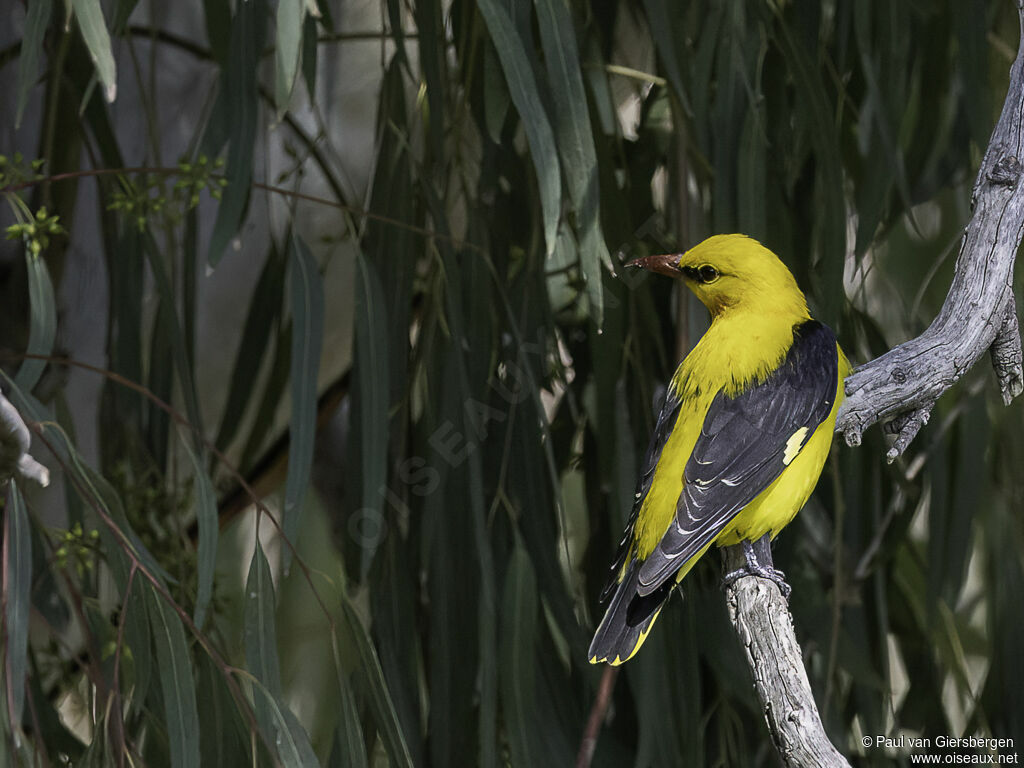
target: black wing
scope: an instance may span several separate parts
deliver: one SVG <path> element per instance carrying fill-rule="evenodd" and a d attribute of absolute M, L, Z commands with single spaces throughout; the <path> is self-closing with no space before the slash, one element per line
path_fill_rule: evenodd
<path fill-rule="evenodd" d="M 781 366 L 759 384 L 733 398 L 719 391 L 709 408 L 699 437 L 684 470 L 684 482 L 674 521 L 651 555 L 643 562 L 638 577 L 638 594 L 642 596 L 653 592 L 718 535 L 735 516 L 786 469 L 787 443 L 803 428 L 807 429 L 798 443 L 805 443 L 829 414 L 835 401 L 838 371 L 838 356 L 835 336 L 829 328 L 812 319 L 794 328 L 794 342 Z"/>
<path fill-rule="evenodd" d="M 645 454 L 643 470 L 636 487 L 632 509 L 607 580 L 599 601 L 605 602 L 617 587 L 619 575 L 632 547 L 633 532 L 639 511 L 651 486 L 655 470 L 663 448 L 669 437 L 677 419 L 681 402 L 673 387 L 669 387 L 666 391 L 653 434 Z"/>

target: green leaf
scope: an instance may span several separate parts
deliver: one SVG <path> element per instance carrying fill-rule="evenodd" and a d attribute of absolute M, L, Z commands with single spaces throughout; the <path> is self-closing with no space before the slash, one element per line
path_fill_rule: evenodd
<path fill-rule="evenodd" d="M 151 233 L 147 232 L 144 238 L 145 250 L 161 303 L 161 312 L 158 317 L 168 336 L 167 342 L 172 350 L 180 390 L 184 399 L 186 411 L 192 431 L 192 439 L 197 451 L 203 451 L 202 441 L 203 425 L 198 392 L 190 364 L 188 350 L 184 333 L 176 311 L 176 298 L 167 266 L 156 242 Z"/>
<path fill-rule="evenodd" d="M 313 104 L 317 103 L 316 92 L 316 84 L 318 49 L 318 22 L 311 16 L 307 16 L 304 23 L 302 49 L 302 60 L 301 64 L 303 77 L 306 83 L 309 100 Z"/>
<path fill-rule="evenodd" d="M 7 570 L 4 576 L 4 587 L 6 642 L 6 675 L 8 687 L 8 701 L 13 704 L 13 710 L 8 713 L 12 722 L 20 723 L 24 697 L 28 658 L 28 636 L 32 581 L 32 546 L 28 515 L 24 500 L 16 481 L 10 480 L 8 500 L 7 525 L 4 537 L 4 545 L 7 550 Z"/>
<path fill-rule="evenodd" d="M 104 85 L 106 101 L 111 102 L 116 98 L 116 69 L 111 47 L 111 41 L 103 15 L 100 0 L 70 0 L 80 30 L 100 81 Z"/>
<path fill-rule="evenodd" d="M 147 587 L 148 612 L 155 642 L 157 665 L 162 695 L 169 746 L 171 765 L 175 768 L 191 768 L 199 765 L 200 730 L 192 665 L 185 633 L 181 619 L 175 611 L 155 589 Z"/>
<path fill-rule="evenodd" d="M 524 549 L 518 543 L 510 559 L 506 576 L 502 608 L 502 626 L 500 683 L 502 698 L 502 706 L 512 757 L 512 765 L 543 765 L 545 753 L 537 735 L 540 724 L 535 716 L 536 706 L 534 695 L 535 684 L 538 599 L 536 581 L 529 558 Z"/>
<path fill-rule="evenodd" d="M 38 76 L 40 55 L 45 34 L 52 12 L 53 0 L 35 0 L 28 5 L 18 66 L 16 112 L 14 124 L 15 130 L 20 128 L 24 110 L 27 104 L 29 93 L 34 86 Z"/>
<path fill-rule="evenodd" d="M 279 321 L 282 310 L 286 261 L 272 248 L 268 256 L 253 293 L 231 375 L 227 399 L 215 444 L 222 451 L 229 447 L 236 434 L 246 410 L 254 398 L 256 381 L 265 356 L 271 343 L 275 323 Z"/>
<path fill-rule="evenodd" d="M 275 621 L 275 591 L 270 569 L 257 534 L 255 549 L 251 560 L 245 590 L 244 626 L 246 663 L 249 671 L 266 689 L 271 698 L 280 699 L 281 687 Z M 265 734 L 271 736 L 270 743 L 275 743 L 274 735 L 276 726 L 271 704 L 264 698 L 256 697 L 255 702 L 256 718 Z"/>
<path fill-rule="evenodd" d="M 328 768 L 365 768 L 368 764 L 363 733 L 354 697 L 346 680 L 340 690 L 341 708 L 340 723 L 335 732 L 329 761 Z"/>
<path fill-rule="evenodd" d="M 426 87 L 425 94 L 428 107 L 426 114 L 429 125 L 429 135 L 431 154 L 439 165 L 445 159 L 445 114 L 447 110 L 445 79 L 442 75 L 442 68 L 446 55 L 445 34 L 440 3 L 424 1 L 413 4 L 413 15 L 418 32 L 418 64 Z"/>
<path fill-rule="evenodd" d="M 182 442 L 192 464 L 196 501 L 196 518 L 198 525 L 198 552 L 197 556 L 198 580 L 197 594 L 193 617 L 196 626 L 202 628 L 207 610 L 212 594 L 216 562 L 219 522 L 216 496 L 209 476 L 204 469 L 204 463 L 191 447 L 187 437 Z"/>
<path fill-rule="evenodd" d="M 374 562 L 370 591 L 371 626 L 383 673 L 414 764 L 421 765 L 424 761 L 421 743 L 421 692 L 417 619 L 418 608 L 416 578 L 419 571 L 418 537 L 412 536 L 407 540 L 400 534 L 392 533 L 384 537 L 379 555 Z"/>
<path fill-rule="evenodd" d="M 218 101 L 227 132 L 229 145 L 225 176 L 228 183 L 223 192 L 209 246 L 208 259 L 211 266 L 216 266 L 229 242 L 234 237 L 242 223 L 249 198 L 253 167 L 253 156 L 259 114 L 258 89 L 259 58 L 264 38 L 265 0 L 248 0 L 236 4 L 235 16 L 232 22 L 230 53 Z M 219 137 L 215 131 L 204 138 L 204 148 L 207 154 L 214 155 L 220 150 L 220 146 L 213 146 Z M 211 127 L 217 127 L 211 117 Z"/>
<path fill-rule="evenodd" d="M 116 0 L 113 11 L 113 18 L 110 28 L 111 33 L 116 37 L 124 35 L 128 25 L 128 21 L 138 4 L 140 0 Z"/>
<path fill-rule="evenodd" d="M 396 59 L 408 69 L 408 56 L 406 52 L 404 32 L 403 26 L 404 22 L 403 17 L 404 10 L 401 0 L 386 0 L 389 26 L 389 30 L 396 47 Z"/>
<path fill-rule="evenodd" d="M 323 338 L 324 306 L 323 282 L 315 260 L 305 244 L 298 235 L 293 235 L 290 264 L 290 298 L 293 317 L 290 380 L 292 414 L 289 438 L 288 469 L 284 495 L 283 526 L 285 536 L 293 545 L 297 540 L 302 506 L 308 489 L 312 467 L 317 415 L 317 387 Z M 285 573 L 290 565 L 291 549 L 284 546 L 282 553 Z"/>
<path fill-rule="evenodd" d="M 501 135 L 508 113 L 511 102 L 507 84 L 501 70 L 499 60 L 493 44 L 488 44 L 484 49 L 483 55 L 484 101 L 485 123 L 488 135 L 495 144 L 501 144 Z"/>
<path fill-rule="evenodd" d="M 763 117 L 756 107 L 751 106 L 748 110 L 741 137 L 738 161 L 737 207 L 739 230 L 755 238 L 763 241 L 767 236 L 766 191 L 766 146 L 762 124 Z"/>
<path fill-rule="evenodd" d="M 644 0 L 643 4 L 649 28 L 669 80 L 680 102 L 686 111 L 690 112 L 689 102 L 682 75 L 682 71 L 676 49 L 677 43 L 682 45 L 682 40 L 675 35 L 669 12 L 670 4 L 663 0 Z"/>
<path fill-rule="evenodd" d="M 528 55 L 507 11 L 497 0 L 479 0 L 478 4 L 500 59 L 512 100 L 521 116 L 529 144 L 539 187 L 547 255 L 555 249 L 561 205 L 561 184 L 560 169 L 552 130 L 541 100 Z"/>
<path fill-rule="evenodd" d="M 380 733 L 382 741 L 394 768 L 413 765 L 402 731 L 398 716 L 393 705 L 381 668 L 379 660 L 363 625 L 347 597 L 343 596 L 341 601 L 344 621 L 348 635 L 354 644 L 359 660 L 358 673 L 363 682 L 364 691 L 368 694 L 370 706 Z"/>
<path fill-rule="evenodd" d="M 282 703 L 279 696 L 274 695 L 258 681 L 254 681 L 253 686 L 258 711 L 263 705 L 272 725 L 263 733 L 276 748 L 279 760 L 285 768 L 320 768 L 320 764 L 313 749 L 308 735 L 291 710 Z"/>
<path fill-rule="evenodd" d="M 283 398 L 288 379 L 291 360 L 291 345 L 292 341 L 291 321 L 283 324 L 276 335 L 275 352 L 268 378 L 257 408 L 254 421 L 243 450 L 241 465 L 243 471 L 253 467 L 259 456 Z"/>
<path fill-rule="evenodd" d="M 303 28 L 306 10 L 305 0 L 279 0 L 276 15 L 277 41 L 275 52 L 275 101 L 279 116 L 287 110 L 297 76 L 302 50 Z"/>
<path fill-rule="evenodd" d="M 133 694 L 123 714 L 126 720 L 131 712 L 140 713 L 147 707 L 146 698 L 151 683 L 154 664 L 154 650 L 147 606 L 147 595 L 150 591 L 149 584 L 140 573 L 136 573 L 130 588 L 122 601 L 125 614 L 125 639 L 131 652 L 131 675 L 122 673 L 123 690 L 132 689 Z"/>
<path fill-rule="evenodd" d="M 799 103 L 809 132 L 816 160 L 815 196 L 820 206 L 820 283 L 822 287 L 824 319 L 834 328 L 839 327 L 840 311 L 846 301 L 842 280 L 846 251 L 846 210 L 842 184 L 841 156 L 835 150 L 837 140 L 833 117 L 834 112 L 823 83 L 821 71 L 793 30 L 785 22 L 780 22 L 778 40 L 790 73 L 801 96 Z"/>
<path fill-rule="evenodd" d="M 237 705 L 233 699 L 220 669 L 207 654 L 201 654 L 198 660 L 199 672 L 199 690 L 203 692 L 198 701 L 200 721 L 206 725 L 201 732 L 201 765 L 222 768 L 246 768 L 254 763 L 249 751 L 250 741 L 248 729 L 243 721 Z"/>
<path fill-rule="evenodd" d="M 152 394 L 165 403 L 171 403 L 173 396 L 175 370 L 174 343 L 173 345 L 175 318 L 173 307 L 168 307 L 165 302 L 160 300 L 151 332 L 147 386 Z M 167 471 L 168 446 L 170 426 L 169 415 L 154 402 L 148 401 L 143 404 L 146 410 L 145 429 L 146 442 L 155 466 Z M 189 440 L 194 440 L 194 436 L 188 435 Z"/>
<path fill-rule="evenodd" d="M 229 0 L 203 0 L 203 6 L 207 40 L 208 40 L 211 52 L 221 67 L 225 67 L 228 60 L 231 42 L 231 8 Z"/>
<path fill-rule="evenodd" d="M 361 253 L 356 257 L 355 332 L 355 375 L 357 379 L 361 444 L 359 460 L 362 468 L 362 508 L 357 514 L 370 516 L 377 520 L 383 520 L 384 490 L 387 482 L 387 456 L 389 429 L 388 404 L 390 390 L 388 352 L 388 327 L 383 286 L 375 270 Z M 373 557 L 377 543 L 376 539 L 363 542 L 362 571 L 364 576 Z"/>
<path fill-rule="evenodd" d="M 568 184 L 570 198 L 576 213 L 576 223 L 580 236 L 581 271 L 590 305 L 591 317 L 598 328 L 602 327 L 604 306 L 602 279 L 602 264 L 611 269 L 611 262 L 600 224 L 600 196 L 597 160 L 585 91 L 579 64 L 579 54 L 573 29 L 573 19 L 564 0 L 535 0 L 546 63 L 553 97 L 560 107 L 554 115 L 560 153 Z"/>
<path fill-rule="evenodd" d="M 27 268 L 30 306 L 30 328 L 27 354 L 40 355 L 47 355 L 51 353 L 56 333 L 57 311 L 53 288 L 48 269 L 44 260 L 32 255 L 26 249 L 26 264 Z M 27 391 L 32 390 L 46 366 L 46 360 L 26 359 L 19 369 L 15 379 L 19 387 Z"/>

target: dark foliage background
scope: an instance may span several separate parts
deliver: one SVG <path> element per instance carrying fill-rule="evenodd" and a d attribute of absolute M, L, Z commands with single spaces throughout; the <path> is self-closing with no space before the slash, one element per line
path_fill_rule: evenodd
<path fill-rule="evenodd" d="M 975 170 L 1002 100 L 1019 33 L 1012 2 L 600 2 L 467 0 L 346 4 L 331 0 L 208 0 L 169 7 L 126 0 L 16 1 L 0 39 L 0 183 L 10 241 L 0 251 L 3 391 L 36 426 L 35 452 L 59 479 L 48 492 L 11 483 L 3 512 L 4 657 L 0 765 L 567 765 L 573 761 L 602 671 L 585 662 L 600 590 L 627 512 L 660 386 L 706 324 L 703 309 L 670 281 L 616 274 L 623 260 L 691 245 L 713 232 L 745 231 L 781 254 L 855 362 L 869 359 L 926 328 L 948 287 Z M 998 404 L 990 371 L 978 369 L 946 395 L 904 459 L 889 467 L 878 428 L 859 449 L 836 448 L 811 503 L 778 541 L 776 559 L 793 585 L 792 611 L 819 706 L 833 741 L 859 765 L 906 764 L 906 751 L 861 747 L 864 735 L 988 735 L 1024 741 L 1024 509 L 1022 409 Z M 760 766 L 777 762 L 718 588 L 719 564 L 711 556 L 688 578 L 639 656 L 620 675 L 594 765 Z"/>

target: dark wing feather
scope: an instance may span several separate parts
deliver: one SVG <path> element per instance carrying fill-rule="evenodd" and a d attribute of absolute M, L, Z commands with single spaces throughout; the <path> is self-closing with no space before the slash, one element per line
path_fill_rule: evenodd
<path fill-rule="evenodd" d="M 827 417 L 835 401 L 838 364 L 836 341 L 832 331 L 817 321 L 806 321 L 794 329 L 794 342 L 781 366 L 762 382 L 733 398 L 720 391 L 710 406 L 700 433 L 684 471 L 684 482 L 673 523 L 650 556 L 644 562 L 638 575 L 638 595 L 653 593 L 685 563 L 707 545 L 747 505 L 785 470 L 784 456 L 788 440 L 803 427 L 807 427 L 804 443 Z"/>
<path fill-rule="evenodd" d="M 645 455 L 643 469 L 637 484 L 632 508 L 623 537 L 620 543 L 606 584 L 599 599 L 604 603 L 616 588 L 619 575 L 631 549 L 634 529 L 639 511 L 651 486 L 655 470 L 663 448 L 677 420 L 681 402 L 673 388 L 669 387 L 666 391 L 654 431 Z"/>

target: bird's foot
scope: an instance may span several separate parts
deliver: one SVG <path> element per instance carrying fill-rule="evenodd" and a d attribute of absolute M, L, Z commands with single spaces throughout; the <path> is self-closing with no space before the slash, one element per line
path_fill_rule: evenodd
<path fill-rule="evenodd" d="M 791 586 L 786 582 L 784 573 L 773 566 L 770 554 L 770 540 L 765 536 L 755 544 L 746 539 L 741 542 L 746 560 L 745 565 L 724 575 L 721 584 L 723 589 L 730 585 L 740 578 L 746 576 L 754 576 L 772 581 L 778 586 L 783 597 L 788 600 L 792 590 Z M 762 549 L 761 556 L 758 555 L 757 549 Z"/>

